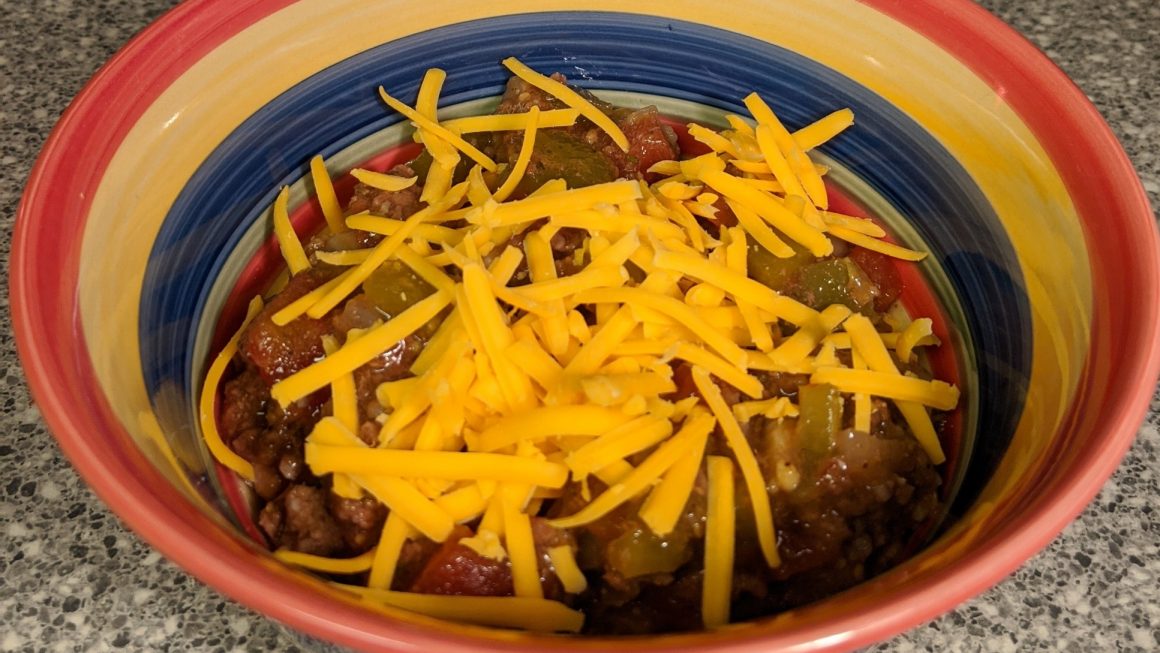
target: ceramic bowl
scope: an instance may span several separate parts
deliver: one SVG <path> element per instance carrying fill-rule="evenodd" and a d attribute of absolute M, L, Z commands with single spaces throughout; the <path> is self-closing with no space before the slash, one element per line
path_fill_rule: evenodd
<path fill-rule="evenodd" d="M 1114 469 L 1141 421 L 1160 366 L 1160 247 L 1146 197 L 1124 153 L 1084 95 L 1026 41 L 969 1 L 901 2 L 890 0 L 743 0 L 711 7 L 700 1 L 514 0 L 505 3 L 388 1 L 188 0 L 141 34 L 98 73 L 60 121 L 34 170 L 21 207 L 13 246 L 11 299 L 19 350 L 38 404 L 66 454 L 103 500 L 148 542 L 208 584 L 269 616 L 315 636 L 359 648 L 405 650 L 588 650 L 616 645 L 658 651 L 836 650 L 864 645 L 928 620 L 998 581 L 1048 542 L 1087 504 Z M 936 315 L 946 360 L 963 392 L 946 484 L 950 509 L 936 538 L 910 561 L 845 593 L 792 612 L 715 631 L 616 642 L 540 636 L 443 623 L 395 610 L 372 610 L 277 562 L 247 535 L 228 505 L 196 430 L 195 401 L 208 356 L 237 318 L 239 297 L 256 289 L 270 244 L 266 212 L 279 185 L 290 184 L 298 221 L 311 218 L 303 178 L 310 155 L 323 154 L 333 170 L 350 169 L 403 141 L 405 126 L 376 99 L 378 84 L 409 101 L 428 66 L 448 71 L 440 108 L 447 115 L 485 111 L 506 80 L 500 59 L 513 55 L 543 72 L 560 71 L 580 85 L 624 105 L 657 104 L 670 118 L 719 123 L 724 112 L 742 112 L 741 97 L 758 90 L 793 128 L 843 106 L 854 109 L 857 125 L 820 151 L 844 200 L 884 222 L 898 239 L 932 254 L 909 274 L 923 290 L 907 297 L 910 309 Z"/>

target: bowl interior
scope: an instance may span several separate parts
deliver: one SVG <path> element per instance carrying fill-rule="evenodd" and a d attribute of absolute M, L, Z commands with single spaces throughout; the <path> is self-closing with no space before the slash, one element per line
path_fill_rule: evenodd
<path fill-rule="evenodd" d="M 202 22 L 180 28 L 173 17 L 166 30 L 221 28 L 228 34 L 154 91 L 92 182 L 83 234 L 72 245 L 84 394 L 95 398 L 84 418 L 111 426 L 99 437 L 135 479 L 102 492 L 124 508 L 144 488 L 158 504 L 141 507 L 167 517 L 153 525 L 133 524 L 189 567 L 242 599 L 294 624 L 351 643 L 426 641 L 452 650 L 486 639 L 498 647 L 523 645 L 531 636 L 446 625 L 388 610 L 389 620 L 270 560 L 231 523 L 195 425 L 196 396 L 206 362 L 236 318 L 239 298 L 262 285 L 261 252 L 270 253 L 267 209 L 280 185 L 290 184 L 297 220 L 311 220 L 304 163 L 321 153 L 333 172 L 349 169 L 404 141 L 404 125 L 376 99 L 377 85 L 409 101 L 429 66 L 448 71 L 440 114 L 479 113 L 498 95 L 507 76 L 498 60 L 513 55 L 541 71 L 554 71 L 623 105 L 654 104 L 675 119 L 719 123 L 723 112 L 744 113 L 740 100 L 750 91 L 762 93 L 792 130 L 843 106 L 854 109 L 857 124 L 822 150 L 849 205 L 884 222 L 899 240 L 932 254 L 911 273 L 926 291 L 907 295 L 914 312 L 938 311 L 944 356 L 965 394 L 958 415 L 963 436 L 949 481 L 955 501 L 942 535 L 920 555 L 881 577 L 826 602 L 714 636 L 702 634 L 663 638 L 662 645 L 737 646 L 756 641 L 789 643 L 842 634 L 829 645 L 855 645 L 923 618 L 997 579 L 1055 532 L 1025 537 L 1027 510 L 1040 509 L 1055 521 L 1078 505 L 1044 507 L 1044 493 L 1082 467 L 1077 458 L 1096 427 L 1084 410 L 1108 404 L 1097 383 L 1125 353 L 1107 344 L 1105 305 L 1093 290 L 1107 279 L 1086 212 L 1087 195 L 1064 182 L 1076 178 L 1050 151 L 1058 138 L 996 93 L 995 85 L 916 30 L 925 17 L 893 16 L 858 2 L 817 2 L 793 7 L 753 3 L 717 15 L 681 1 L 687 21 L 654 16 L 642 5 L 623 11 L 543 11 L 543 3 L 506 15 L 456 0 L 439 17 L 413 3 L 391 8 L 344 1 L 322 16 L 304 2 L 254 17 L 226 12 L 227 3 L 202 3 Z M 1154 234 L 1127 254 L 1155 267 Z M 981 579 L 947 593 L 973 560 Z M 958 6 L 955 15 L 968 28 L 981 18 Z M 241 575 L 250 590 L 230 581 L 227 572 Z M 885 606 L 899 609 L 890 619 L 879 619 Z M 1102 347 L 1096 366 L 1088 356 L 1096 344 Z M 1103 464 L 1117 455 L 1100 448 Z M 1106 463 L 1088 474 L 1111 472 Z"/>
<path fill-rule="evenodd" d="M 957 515 L 970 506 L 991 475 L 1016 431 L 1031 373 L 1031 325 L 1026 287 L 1015 248 L 993 206 L 965 167 L 937 138 L 896 106 L 826 66 L 769 43 L 689 22 L 605 13 L 575 12 L 501 17 L 438 28 L 372 48 L 318 72 L 268 103 L 234 130 L 196 170 L 175 201 L 159 231 L 146 269 L 140 319 L 143 370 L 156 407 L 175 399 L 174 411 L 190 406 L 210 356 L 241 319 L 246 301 L 268 281 L 273 257 L 254 263 L 255 252 L 274 253 L 268 212 L 277 188 L 288 183 L 305 211 L 294 217 L 317 226 L 305 161 L 320 152 L 333 170 L 349 170 L 409 141 L 408 126 L 383 106 L 373 89 L 379 84 L 404 98 L 413 97 L 426 68 L 439 67 L 449 72 L 441 103 L 447 116 L 486 113 L 494 106 L 508 73 L 496 63 L 520 43 L 519 58 L 537 69 L 560 72 L 622 106 L 654 105 L 676 121 L 723 125 L 723 113 L 746 113 L 740 99 L 754 89 L 770 100 L 791 130 L 847 105 L 855 111 L 857 126 L 823 148 L 832 181 L 850 209 L 871 214 L 913 245 L 933 254 L 919 268 L 905 301 L 933 313 L 940 321 L 942 377 L 951 372 L 966 396 L 958 416 L 971 438 L 954 451 L 945 488 L 953 491 Z M 162 424 L 163 431 L 192 435 L 185 449 L 199 450 L 192 414 L 185 422 Z M 462 45 L 470 40 L 472 53 L 465 58 Z M 181 279 L 177 292 L 165 279 Z M 956 357 L 968 373 L 960 377 Z"/>
<path fill-rule="evenodd" d="M 979 454 L 969 463 L 959 507 L 968 506 L 994 470 L 1021 414 L 1031 366 L 1031 328 L 1027 295 L 1017 255 L 994 208 L 967 171 L 935 137 L 889 102 L 823 65 L 764 42 L 693 23 L 579 12 L 496 18 L 437 29 L 382 45 L 343 61 L 302 82 L 263 107 L 229 135 L 184 186 L 156 236 L 146 273 L 140 320 L 145 383 L 156 397 L 159 388 L 175 386 L 177 402 L 187 405 L 212 349 L 223 305 L 262 243 L 270 243 L 268 209 L 280 185 L 289 183 L 299 204 L 311 194 L 303 162 L 320 152 L 335 171 L 355 167 L 408 138 L 398 116 L 384 109 L 373 90 L 379 84 L 404 97 L 413 96 L 426 67 L 448 70 L 442 110 L 449 116 L 487 112 L 501 91 L 507 72 L 497 64 L 519 42 L 522 60 L 543 70 L 557 70 L 623 106 L 657 105 L 664 114 L 682 121 L 722 124 L 724 112 L 745 113 L 740 99 L 754 88 L 772 101 L 787 124 L 797 128 L 839 107 L 852 107 L 858 125 L 823 149 L 834 180 L 849 200 L 862 207 L 912 244 L 932 253 L 920 270 L 950 322 L 942 335 L 965 362 L 967 433 L 983 435 L 963 449 Z M 462 43 L 472 40 L 472 58 L 464 59 Z M 539 37 L 550 27 L 553 35 L 549 45 Z M 223 324 L 237 324 L 236 310 Z M 181 279 L 177 289 L 166 279 Z M 712 62 L 714 76 L 703 73 Z"/>

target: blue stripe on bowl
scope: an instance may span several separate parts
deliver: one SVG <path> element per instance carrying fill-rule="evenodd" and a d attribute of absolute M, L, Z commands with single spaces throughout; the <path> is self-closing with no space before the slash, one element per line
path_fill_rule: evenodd
<path fill-rule="evenodd" d="M 979 366 L 979 457 L 960 499 L 969 501 L 1005 450 L 1020 414 L 1030 369 L 1031 343 L 1029 308 L 1021 279 L 1008 276 L 1019 269 L 1013 250 L 989 204 L 961 166 L 920 126 L 874 93 L 834 71 L 780 47 L 737 34 L 681 21 L 617 13 L 563 12 L 502 17 L 439 28 L 388 43 L 351 58 L 303 81 L 254 114 L 206 160 L 177 199 L 162 227 L 150 256 L 141 303 L 141 350 L 146 382 L 151 392 L 166 382 L 178 384 L 188 395 L 188 380 L 204 363 L 193 358 L 194 332 L 215 277 L 249 225 L 265 213 L 278 187 L 301 178 L 312 154 L 331 155 L 401 119 L 385 110 L 374 91 L 379 84 L 406 101 L 413 99 L 425 69 L 439 66 L 448 72 L 442 104 L 450 105 L 499 94 L 508 75 L 498 62 L 513 55 L 540 71 L 560 71 L 584 88 L 645 92 L 742 113 L 741 97 L 756 89 L 793 129 L 842 106 L 854 109 L 858 124 L 823 148 L 825 153 L 857 175 L 913 221 L 914 227 L 946 271 L 963 306 Z"/>

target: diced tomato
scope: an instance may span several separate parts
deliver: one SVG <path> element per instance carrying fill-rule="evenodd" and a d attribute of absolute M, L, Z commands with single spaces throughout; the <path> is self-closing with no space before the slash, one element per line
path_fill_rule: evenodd
<path fill-rule="evenodd" d="M 655 107 L 650 106 L 630 113 L 619 125 L 629 142 L 629 154 L 636 159 L 637 169 L 642 175 L 647 173 L 648 168 L 660 161 L 674 159 L 680 155 L 676 145 L 676 137 L 668 127 L 663 124 Z"/>
<path fill-rule="evenodd" d="M 510 566 L 506 561 L 501 562 L 484 556 L 472 549 L 459 543 L 459 537 L 452 537 L 445 542 L 426 563 L 418 577 L 409 590 L 413 592 L 428 594 L 475 596 L 512 596 L 514 591 Z"/>
<path fill-rule="evenodd" d="M 283 326 L 277 326 L 272 321 L 272 316 L 282 308 L 326 282 L 336 274 L 329 269 L 311 268 L 292 277 L 287 285 L 254 319 L 243 333 L 239 345 L 243 358 L 254 365 L 266 382 L 272 384 L 310 365 L 323 356 L 322 336 L 334 334 L 332 315 L 325 316 L 321 319 L 314 319 L 304 316 Z"/>
<path fill-rule="evenodd" d="M 901 294 L 904 288 L 902 279 L 895 266 L 894 260 L 883 254 L 858 246 L 852 248 L 848 257 L 859 266 L 879 289 L 879 293 L 874 302 L 874 308 L 881 312 L 887 310 Z"/>

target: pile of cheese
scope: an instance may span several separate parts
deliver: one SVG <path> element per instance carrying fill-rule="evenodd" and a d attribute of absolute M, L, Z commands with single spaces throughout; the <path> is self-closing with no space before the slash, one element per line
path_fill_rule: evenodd
<path fill-rule="evenodd" d="M 831 236 L 902 259 L 917 260 L 921 255 L 883 241 L 884 232 L 870 220 L 829 212 L 823 169 L 807 153 L 853 122 L 845 109 L 791 134 L 756 93 L 744 99 L 757 125 L 729 115 L 730 129 L 719 133 L 694 124 L 688 131 L 712 152 L 689 160 L 660 162 L 651 170 L 666 177 L 654 185 L 628 179 L 577 189 L 551 181 L 523 200 L 507 200 L 525 172 L 539 128 L 568 126 L 583 115 L 625 149 L 628 141 L 615 123 L 571 89 L 510 59 L 503 62 L 514 74 L 562 101 L 569 109 L 439 121 L 435 112 L 444 73 L 428 71 L 413 109 L 380 90 L 385 103 L 412 121 L 434 161 L 421 189 L 426 207 L 402 221 L 364 214 L 344 217 L 320 158 L 312 163 L 313 178 L 330 230 L 359 229 L 387 236 L 372 249 L 317 254 L 320 260 L 348 270 L 275 314 L 275 323 L 324 315 L 347 299 L 385 261 L 398 258 L 436 290 L 391 320 L 327 344 L 327 357 L 273 385 L 272 398 L 286 406 L 329 386 L 333 408 L 308 437 L 304 456 L 315 475 L 333 474 L 334 491 L 350 498 L 370 494 L 391 509 L 376 549 L 352 560 L 334 560 L 285 551 L 276 553 L 283 560 L 330 573 L 370 572 L 367 587 L 344 586 L 369 601 L 462 621 L 545 631 L 578 631 L 584 616 L 543 596 L 530 517 L 574 482 L 590 501 L 578 512 L 550 521 L 557 528 L 581 527 L 640 497 L 639 518 L 660 537 L 675 529 L 704 462 L 709 475 L 703 613 L 707 627 L 728 622 L 734 554 L 733 476 L 739 473 L 753 507 L 762 554 L 771 567 L 779 563 L 768 487 L 793 487 L 793 470 L 767 481 L 743 433 L 745 423 L 759 414 L 774 419 L 798 414 L 788 398 L 766 399 L 755 371 L 802 372 L 855 397 L 857 428 L 870 431 L 871 396 L 893 400 L 934 463 L 944 459 L 927 409 L 952 409 L 959 398 L 955 387 L 902 374 L 893 360 L 909 360 L 915 347 L 933 343 L 929 320 L 917 320 L 880 334 L 867 319 L 839 304 L 817 311 L 748 278 L 746 257 L 751 240 L 780 257 L 794 254 L 784 237 L 820 257 L 832 253 Z M 389 590 L 402 547 L 409 537 L 445 541 L 457 524 L 479 521 L 474 536 L 461 542 L 487 557 L 510 561 L 515 597 L 424 596 Z M 449 310 L 405 379 L 380 385 L 376 396 L 385 409 L 375 448 L 362 442 L 352 372 Z M 483 175 L 501 168 L 461 137 L 465 132 L 522 130 L 522 147 L 504 183 L 492 191 Z M 275 232 L 292 273 L 311 265 L 288 220 L 284 192 L 275 205 Z M 550 242 L 564 228 L 585 230 L 588 238 L 574 256 L 581 271 L 559 278 Z M 584 592 L 586 580 L 567 546 L 547 552 L 566 592 Z M 670 402 L 675 360 L 689 363 L 699 396 Z M 394 192 L 416 181 L 357 169 L 353 176 L 373 187 Z M 739 223 L 711 236 L 697 218 L 713 218 L 723 197 Z M 217 440 L 213 447 L 223 461 L 245 476 L 249 466 Z M 723 437 L 733 456 L 703 458 L 709 437 Z M 464 156 L 473 162 L 466 181 L 453 185 L 453 171 Z M 745 400 L 727 405 L 717 382 L 739 389 Z M 530 283 L 512 286 L 513 275 L 526 261 Z M 852 367 L 841 364 L 838 349 L 852 350 Z M 797 327 L 784 338 L 779 322 Z M 591 476 L 606 490 L 590 492 Z M 522 232 L 522 247 L 509 243 Z"/>

